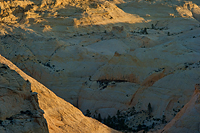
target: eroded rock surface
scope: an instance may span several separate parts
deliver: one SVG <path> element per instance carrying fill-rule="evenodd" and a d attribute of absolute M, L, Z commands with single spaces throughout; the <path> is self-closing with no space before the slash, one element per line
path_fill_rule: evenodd
<path fill-rule="evenodd" d="M 189 132 L 197 133 L 200 132 L 199 124 L 200 110 L 200 84 L 198 84 L 195 86 L 195 90 L 193 95 L 191 99 L 178 114 L 174 117 L 170 123 L 168 123 L 162 131 L 163 132 L 167 132 L 165 133 L 172 132 L 180 132 L 184 133 Z"/>
<path fill-rule="evenodd" d="M 1 27 L 0 53 L 13 62 L 22 70 L 42 83 L 62 98 L 76 106 L 84 112 L 88 109 L 91 111 L 92 115 L 100 113 L 104 117 L 116 114 L 118 110 L 126 110 L 133 107 L 139 112 L 146 109 L 150 102 L 153 110 L 152 115 L 154 119 L 161 119 L 165 114 L 167 122 L 171 121 L 177 113 L 190 99 L 193 93 L 193 89 L 195 84 L 199 83 L 200 75 L 200 35 L 199 8 L 200 4 L 199 0 L 186 1 L 180 0 L 169 1 L 159 0 L 112 0 L 84 1 L 80 0 L 70 1 L 65 1 L 59 0 L 55 1 L 47 0 L 33 1 L 5 1 L 1 3 Z M 136 126 L 146 119 L 138 114 L 137 117 L 140 122 L 133 124 Z"/>
<path fill-rule="evenodd" d="M 0 114 L 0 132 L 3 133 L 15 133 L 17 132 L 24 133 L 39 132 L 48 133 L 48 130 L 47 123 L 43 115 L 45 113 L 44 112 L 39 106 L 37 93 L 31 91 L 31 85 L 29 81 L 28 80 L 24 80 L 18 73 L 13 70 L 12 70 L 5 64 L 0 61 Z"/>
<path fill-rule="evenodd" d="M 2 106 L 0 119 L 4 121 L 1 121 L 0 131 L 4 132 L 44 132 L 48 132 L 53 133 L 57 132 L 70 133 L 88 133 L 92 132 L 103 133 L 101 132 L 110 133 L 119 133 L 116 131 L 99 122 L 98 121 L 88 117 L 85 117 L 82 112 L 72 105 L 64 100 L 56 96 L 56 95 L 34 79 L 30 77 L 23 72 L 8 60 L 0 55 L 0 64 L 1 62 L 0 70 L 5 70 L 0 72 L 5 76 L 2 76 L 1 85 L 2 99 L 1 104 Z M 32 92 L 30 94 L 30 86 Z M 30 95 L 26 95 L 27 92 Z M 38 103 L 35 103 L 37 99 Z M 48 124 L 48 129 L 46 128 Z M 44 112 L 44 117 L 42 117 L 43 115 Z"/>

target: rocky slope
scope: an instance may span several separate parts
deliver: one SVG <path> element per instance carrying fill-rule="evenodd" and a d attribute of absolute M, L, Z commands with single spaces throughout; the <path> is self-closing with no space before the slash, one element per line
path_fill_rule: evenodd
<path fill-rule="evenodd" d="M 199 83 L 200 75 L 200 44 L 200 24 L 199 20 L 200 14 L 200 4 L 199 0 L 186 1 L 182 0 L 108 0 L 96 0 L 92 1 L 74 0 L 42 0 L 38 1 L 32 0 L 30 1 L 5 1 L 0 3 L 1 10 L 0 53 L 13 62 L 22 70 L 42 83 L 62 98 L 76 106 L 84 112 L 88 109 L 91 111 L 92 115 L 100 113 L 102 117 L 112 116 L 116 114 L 118 110 L 126 111 L 129 108 L 135 107 L 136 112 L 147 111 L 149 102 L 153 108 L 152 119 L 161 119 L 165 114 L 167 122 L 171 121 L 174 117 L 190 99 L 193 93 L 193 88 L 195 84 Z M 141 116 L 141 112 L 134 115 L 138 118 L 131 125 L 137 126 L 147 119 Z"/>
<path fill-rule="evenodd" d="M 15 71 L 10 69 L 6 64 L 2 63 L 2 59 L 1 57 L 0 66 L 0 107 L 1 105 L 0 112 L 0 132 L 3 133 L 15 133 L 17 132 L 24 133 L 39 132 L 48 133 L 48 130 L 46 121 L 43 115 L 43 111 L 39 106 L 37 94 L 36 92 L 31 92 L 31 85 L 29 81 L 30 80 L 25 80 Z"/>
<path fill-rule="evenodd" d="M 191 99 L 184 107 L 174 118 L 170 123 L 168 123 L 162 131 L 162 132 L 171 133 L 176 132 L 189 133 L 187 132 L 195 133 L 199 133 L 200 131 L 200 125 L 199 121 L 200 115 L 200 84 L 197 84 L 195 87 L 195 91 Z"/>
<path fill-rule="evenodd" d="M 43 133 L 48 132 L 53 133 L 57 132 L 68 133 L 88 133 L 92 132 L 103 133 L 101 132 L 110 133 L 116 133 L 118 132 L 110 128 L 91 118 L 85 117 L 82 112 L 69 103 L 58 97 L 56 95 L 34 79 L 30 77 L 23 72 L 8 60 L 0 55 L 0 60 L 1 84 L 0 82 L 1 88 L 0 87 L 1 95 L 1 103 L 0 101 L 1 109 L 1 113 L 0 117 L 1 123 L 0 128 L 0 132 L 10 132 L 8 133 L 15 132 L 41 132 Z"/>

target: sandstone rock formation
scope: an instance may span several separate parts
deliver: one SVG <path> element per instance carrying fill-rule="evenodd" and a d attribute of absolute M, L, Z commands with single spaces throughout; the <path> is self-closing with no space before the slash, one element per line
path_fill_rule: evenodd
<path fill-rule="evenodd" d="M 168 123 L 162 131 L 163 132 L 169 133 L 176 132 L 180 132 L 185 133 L 187 132 L 196 133 L 200 132 L 200 125 L 199 121 L 200 115 L 200 84 L 197 84 L 195 87 L 195 91 L 191 99 L 178 114 L 174 117 L 170 123 Z"/>
<path fill-rule="evenodd" d="M 17 132 L 24 133 L 39 132 L 48 133 L 48 130 L 46 121 L 43 115 L 44 113 L 42 109 L 39 106 L 37 94 L 36 92 L 31 92 L 31 85 L 29 81 L 30 80 L 25 80 L 15 71 L 10 69 L 6 64 L 2 63 L 2 59 L 1 57 L 0 66 L 0 132 L 3 133 L 15 133 Z"/>
<path fill-rule="evenodd" d="M 13 62 L 22 70 L 42 83 L 62 98 L 76 106 L 84 112 L 88 109 L 91 111 L 92 115 L 100 113 L 104 117 L 115 115 L 118 110 L 126 110 L 133 107 L 138 111 L 146 110 L 150 102 L 153 110 L 152 117 L 161 119 L 164 114 L 167 122 L 171 121 L 179 110 L 189 101 L 193 92 L 193 88 L 195 84 L 199 83 L 200 75 L 200 51 L 200 24 L 199 20 L 200 4 L 199 0 L 186 1 L 182 0 L 112 0 L 85 0 L 40 0 L 38 1 L 32 0 L 30 1 L 5 1 L 0 3 L 1 11 L 0 19 L 1 23 L 0 28 L 0 53 Z M 144 121 L 146 117 L 142 117 L 140 121 Z M 137 119 L 141 118 L 138 114 Z M 141 123 L 137 122 L 136 126 Z"/>
<path fill-rule="evenodd" d="M 8 60 L 0 55 L 0 59 L 1 67 L 0 65 L 1 79 L 1 96 L 2 100 L 0 104 L 1 104 L 1 114 L 0 118 L 1 122 L 0 131 L 3 132 L 48 132 L 53 133 L 57 132 L 70 133 L 89 133 L 93 132 L 102 133 L 102 132 L 109 133 L 116 133 L 118 132 L 102 124 L 96 120 L 83 116 L 82 112 L 69 103 L 58 97 L 56 95 L 34 79 L 30 77 L 23 72 Z M 29 92 L 31 88 L 32 93 Z M 48 129 L 46 128 L 48 123 Z M 43 114 L 44 112 L 44 118 Z"/>

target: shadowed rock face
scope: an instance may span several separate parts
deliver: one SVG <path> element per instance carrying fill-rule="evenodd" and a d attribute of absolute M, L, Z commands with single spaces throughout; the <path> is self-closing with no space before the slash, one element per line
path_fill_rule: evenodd
<path fill-rule="evenodd" d="M 200 132 L 200 126 L 199 122 L 200 112 L 200 84 L 197 84 L 195 87 L 195 89 L 194 94 L 193 94 L 191 99 L 184 107 L 172 120 L 172 121 L 167 124 L 162 131 L 167 133 L 176 132 L 183 132 L 183 133 L 187 132 L 191 132 L 196 133 Z"/>
<path fill-rule="evenodd" d="M 37 93 L 31 91 L 31 85 L 29 81 L 25 81 L 18 73 L 13 70 L 12 70 L 6 65 L 1 62 L 0 65 L 0 107 L 1 105 L 0 112 L 0 132 L 2 133 L 6 132 L 5 133 L 9 132 L 10 133 L 19 132 L 24 133 L 35 132 L 39 132 L 48 133 L 47 123 L 43 115 L 45 113 L 44 112 L 39 106 L 38 100 Z"/>
<path fill-rule="evenodd" d="M 0 120 L 1 120 L 0 131 L 2 132 L 40 132 L 44 133 L 48 132 L 53 133 L 57 132 L 70 133 L 88 133 L 92 132 L 103 133 L 120 133 L 112 129 L 94 119 L 86 117 L 82 114 L 82 112 L 69 103 L 58 97 L 44 86 L 32 78 L 27 75 L 18 68 L 11 62 L 0 55 L 0 71 L 1 77 L 0 84 L 1 98 L 0 105 L 2 105 L 1 109 Z"/>
<path fill-rule="evenodd" d="M 194 85 L 199 82 L 200 72 L 200 48 L 199 41 L 200 37 L 199 22 L 199 0 L 193 0 L 189 2 L 181 0 L 170 1 L 156 0 L 148 1 L 144 0 L 136 1 L 108 1 L 104 0 L 98 1 L 67 0 L 47 1 L 46 0 L 38 1 L 30 0 L 32 1 L 16 1 L 0 3 L 1 9 L 1 17 L 0 53 L 13 62 L 22 70 L 42 83 L 62 98 L 76 106 L 84 112 L 88 109 L 94 114 L 102 113 L 102 117 L 116 114 L 117 110 L 126 110 L 134 106 L 137 111 L 147 110 L 148 104 L 151 103 L 153 110 L 152 115 L 156 118 L 161 119 L 164 113 L 167 122 L 173 119 L 176 114 L 190 99 L 192 94 Z M 137 118 L 141 118 L 138 114 Z"/>

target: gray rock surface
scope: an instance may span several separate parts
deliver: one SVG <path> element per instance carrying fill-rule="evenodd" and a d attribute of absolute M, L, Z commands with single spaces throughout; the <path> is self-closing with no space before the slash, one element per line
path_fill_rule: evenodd
<path fill-rule="evenodd" d="M 43 85 L 23 72 L 11 62 L 2 56 L 0 54 L 0 68 L 1 80 L 0 85 L 1 97 L 0 106 L 1 104 L 0 113 L 0 132 L 5 133 L 39 133 L 47 133 L 45 132 L 54 133 L 58 132 L 61 133 L 89 133 L 93 132 L 100 133 L 119 133 L 119 132 L 110 128 L 94 119 L 84 116 L 81 111 L 69 103 L 62 99 L 56 96 L 53 92 L 48 89 Z"/>
<path fill-rule="evenodd" d="M 182 0 L 131 0 L 118 0 L 108 1 L 104 0 L 84 1 L 80 0 L 70 1 L 71 0 L 64 1 L 60 0 L 54 1 L 49 0 L 33 1 L 16 1 L 0 3 L 1 10 L 0 53 L 14 63 L 26 73 L 42 83 L 59 96 L 77 107 L 84 112 L 88 109 L 94 114 L 101 113 L 103 117 L 116 114 L 117 110 L 126 110 L 134 106 L 137 111 L 147 110 L 148 103 L 151 103 L 153 110 L 152 115 L 156 118 L 161 118 L 165 114 L 167 122 L 171 121 L 179 110 L 189 101 L 193 93 L 194 86 L 199 83 L 200 75 L 200 25 L 199 18 L 200 4 L 199 0 L 186 1 Z"/>
<path fill-rule="evenodd" d="M 29 81 L 25 81 L 18 73 L 13 70 L 10 69 L 7 65 L 0 63 L 0 116 L 0 132 L 3 133 L 28 133 L 39 132 L 48 133 L 48 130 L 47 123 L 43 115 L 44 113 L 39 106 L 38 100 L 37 93 L 31 92 L 31 85 Z"/>

